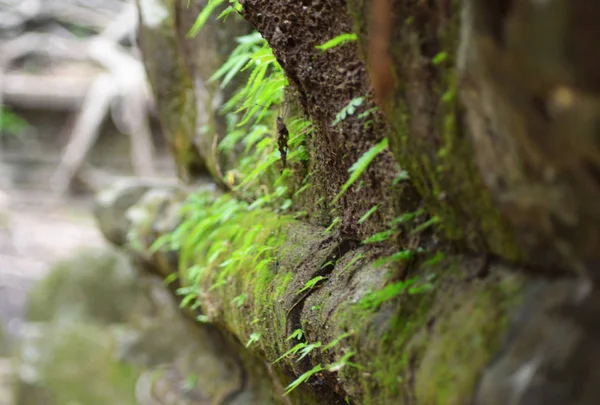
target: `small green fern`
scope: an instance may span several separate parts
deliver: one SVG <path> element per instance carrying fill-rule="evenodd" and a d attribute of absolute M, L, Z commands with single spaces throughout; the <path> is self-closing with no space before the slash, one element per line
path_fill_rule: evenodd
<path fill-rule="evenodd" d="M 378 204 L 369 209 L 357 222 L 357 224 L 361 224 L 366 221 L 366 220 L 376 212 L 380 205 Z"/>
<path fill-rule="evenodd" d="M 188 31 L 187 36 L 189 38 L 197 36 L 202 29 L 208 21 L 211 16 L 219 6 L 226 2 L 226 0 L 209 0 L 208 3 L 202 10 L 196 19 L 191 29 Z M 217 19 L 226 18 L 230 13 L 235 11 L 238 12 L 242 10 L 242 7 L 238 0 L 228 0 L 231 5 L 221 12 Z M 190 4 L 189 0 L 188 0 L 187 7 L 189 8 Z"/>
<path fill-rule="evenodd" d="M 340 46 L 349 42 L 357 41 L 358 37 L 355 33 L 345 33 L 339 35 L 324 43 L 325 44 L 317 45 L 315 48 L 322 51 L 326 51 L 335 47 Z"/>
<path fill-rule="evenodd" d="M 297 292 L 297 294 L 299 294 L 307 290 L 314 288 L 320 281 L 328 279 L 326 277 L 322 276 L 316 276 L 305 283 L 304 287 Z"/>
<path fill-rule="evenodd" d="M 300 350 L 305 348 L 308 344 L 306 342 L 302 342 L 297 344 L 274 361 L 270 364 L 275 364 L 282 360 L 283 359 L 289 356 L 297 354 Z"/>
<path fill-rule="evenodd" d="M 388 139 L 386 137 L 381 141 L 372 147 L 366 152 L 352 165 L 348 171 L 351 173 L 350 177 L 342 187 L 342 189 L 334 199 L 332 203 L 336 203 L 343 195 L 358 179 L 364 172 L 378 155 L 388 147 Z"/>
<path fill-rule="evenodd" d="M 309 378 L 323 370 L 324 370 L 322 364 L 318 364 L 310 370 L 304 373 L 287 386 L 284 393 L 284 396 L 288 395 L 291 392 L 304 382 L 308 380 Z"/>
<path fill-rule="evenodd" d="M 251 333 L 250 337 L 247 343 L 246 342 L 246 347 L 248 347 L 257 342 L 261 339 L 262 335 L 261 333 Z"/>
<path fill-rule="evenodd" d="M 364 101 L 364 97 L 357 97 L 350 100 L 349 103 L 338 112 L 335 119 L 332 123 L 332 127 L 338 125 L 341 121 L 345 120 L 349 115 L 353 115 L 358 107 L 361 106 Z"/>
<path fill-rule="evenodd" d="M 297 329 L 291 334 L 286 339 L 286 341 L 293 340 L 291 339 L 301 340 L 303 335 L 303 330 L 301 329 Z"/>

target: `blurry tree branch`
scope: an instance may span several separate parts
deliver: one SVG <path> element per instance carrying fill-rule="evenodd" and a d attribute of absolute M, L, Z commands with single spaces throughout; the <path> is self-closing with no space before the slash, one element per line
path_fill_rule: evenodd
<path fill-rule="evenodd" d="M 58 31 L 55 27 L 48 32 L 21 32 L 4 40 L 0 39 L 0 108 L 4 103 L 26 108 L 39 108 L 75 110 L 75 120 L 61 161 L 52 177 L 52 186 L 56 193 L 62 194 L 67 191 L 73 179 L 82 168 L 88 153 L 98 137 L 102 123 L 109 114 L 118 130 L 130 136 L 132 164 L 137 175 L 154 176 L 153 156 L 154 150 L 147 114 L 153 107 L 144 69 L 133 49 L 123 43 L 136 44 L 134 39 L 137 27 L 137 11 L 133 3 L 113 0 L 99 2 L 91 0 L 84 1 L 0 0 L 0 14 L 11 14 L 14 18 L 5 20 L 16 26 L 23 25 L 28 21 L 45 19 L 82 26 L 89 30 L 94 31 L 92 35 L 80 38 L 66 28 Z M 31 72 L 25 67 L 19 66 L 18 62 L 30 55 L 42 55 L 54 62 L 39 71 Z"/>
<path fill-rule="evenodd" d="M 65 23 L 69 23 L 87 27 L 98 30 L 103 29 L 113 21 L 115 16 L 128 4 L 121 0 L 83 1 L 63 0 L 59 1 L 49 0 L 0 0 L 0 9 L 4 18 L 0 18 L 0 28 L 6 28 L 17 29 L 22 26 L 28 21 L 36 19 L 56 20 Z"/>

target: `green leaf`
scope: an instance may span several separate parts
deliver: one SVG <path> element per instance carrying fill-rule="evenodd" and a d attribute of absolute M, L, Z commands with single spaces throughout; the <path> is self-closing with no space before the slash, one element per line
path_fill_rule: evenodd
<path fill-rule="evenodd" d="M 328 344 L 322 348 L 322 351 L 325 351 L 334 347 L 338 344 L 344 339 L 352 335 L 351 334 L 350 332 L 346 332 L 344 333 L 333 340 Z"/>
<path fill-rule="evenodd" d="M 300 376 L 286 387 L 286 392 L 285 390 L 284 396 L 286 396 L 287 395 L 301 384 L 306 381 L 312 376 L 317 373 L 323 370 L 322 364 L 318 364 L 310 370 L 306 372 Z"/>
<path fill-rule="evenodd" d="M 388 147 L 388 140 L 389 139 L 385 138 L 377 144 L 372 147 L 359 158 L 357 162 L 355 162 L 349 170 L 351 175 L 347 182 L 343 185 L 341 191 L 335 198 L 332 202 L 334 205 L 342 196 L 358 179 L 376 157 L 384 150 Z"/>
<path fill-rule="evenodd" d="M 423 282 L 425 283 L 421 283 L 413 285 L 414 286 L 409 287 L 408 292 L 409 295 L 414 295 L 426 293 L 434 289 L 434 285 L 430 282 Z"/>
<path fill-rule="evenodd" d="M 229 83 L 238 73 L 241 69 L 246 63 L 248 58 L 244 55 L 243 54 L 240 58 L 235 61 L 237 62 L 232 65 L 223 79 L 220 85 L 221 88 L 225 88 Z"/>
<path fill-rule="evenodd" d="M 403 170 L 400 170 L 400 171 L 396 177 L 394 179 L 392 185 L 395 186 L 400 182 L 403 181 L 409 180 L 410 178 L 410 176 L 407 171 Z"/>
<path fill-rule="evenodd" d="M 323 276 L 317 276 L 309 280 L 305 283 L 304 287 L 297 292 L 299 294 L 309 289 L 311 289 L 319 282 L 328 278 L 325 277 Z"/>
<path fill-rule="evenodd" d="M 362 253 L 358 253 L 360 254 L 357 254 L 344 266 L 340 272 L 340 274 L 344 273 L 344 272 L 361 259 L 365 257 L 366 256 Z"/>
<path fill-rule="evenodd" d="M 397 217 L 390 222 L 390 226 L 393 226 L 408 222 L 424 214 L 425 210 L 421 208 L 416 211 L 407 213 L 405 213 Z"/>
<path fill-rule="evenodd" d="M 264 81 L 264 77 L 269 67 L 269 63 L 263 63 L 259 60 L 252 59 L 249 63 L 250 65 L 254 65 L 255 67 L 249 77 L 245 87 L 243 91 L 245 96 L 248 97 L 256 93 L 256 92 Z"/>
<path fill-rule="evenodd" d="M 353 352 L 348 352 L 338 361 L 328 366 L 327 365 L 327 370 L 331 372 L 336 372 L 343 368 L 345 366 L 351 366 L 356 368 L 361 369 L 362 367 L 356 364 L 349 362 L 348 360 L 356 354 Z"/>
<path fill-rule="evenodd" d="M 178 279 L 179 276 L 177 272 L 174 272 L 170 274 L 163 280 L 164 284 L 168 286 Z"/>
<path fill-rule="evenodd" d="M 200 315 L 196 317 L 196 320 L 201 323 L 209 323 L 210 319 L 205 315 Z"/>
<path fill-rule="evenodd" d="M 18 135 L 24 130 L 28 128 L 30 124 L 18 115 L 6 108 L 0 108 L 0 132 L 4 132 L 4 131 L 13 135 Z"/>
<path fill-rule="evenodd" d="M 242 45 L 248 45 L 257 44 L 264 40 L 262 36 L 259 32 L 256 31 L 252 33 L 244 36 L 238 37 L 236 38 L 236 42 L 237 42 Z"/>
<path fill-rule="evenodd" d="M 306 190 L 310 187 L 310 183 L 307 183 L 299 189 L 294 193 L 294 197 L 296 197 Z"/>
<path fill-rule="evenodd" d="M 262 335 L 261 333 L 252 333 L 247 343 L 246 342 L 246 347 L 248 347 L 254 343 L 258 342 L 260 339 Z"/>
<path fill-rule="evenodd" d="M 247 185 L 253 180 L 261 174 L 265 172 L 265 170 L 279 160 L 279 151 L 274 151 L 261 163 L 252 170 L 245 178 L 235 189 L 236 191 L 241 189 Z"/>
<path fill-rule="evenodd" d="M 340 223 L 340 217 L 338 216 L 339 217 L 335 217 L 331 224 L 325 229 L 324 234 L 326 234 L 332 231 L 333 228 L 339 223 Z"/>
<path fill-rule="evenodd" d="M 416 282 L 416 278 L 412 278 L 405 281 L 389 284 L 377 291 L 367 294 L 359 301 L 359 305 L 364 309 L 377 310 L 381 304 L 390 300 L 405 292 L 407 288 Z"/>
<path fill-rule="evenodd" d="M 357 116 L 358 119 L 362 119 L 367 117 L 374 112 L 378 110 L 378 107 L 373 107 L 362 113 Z"/>
<path fill-rule="evenodd" d="M 243 65 L 249 60 L 249 55 L 245 54 L 239 55 L 232 55 L 210 78 L 209 81 L 215 81 L 220 79 L 236 66 L 238 66 L 236 74 L 240 70 Z"/>
<path fill-rule="evenodd" d="M 357 222 L 357 224 L 361 224 L 367 220 L 372 214 L 376 212 L 379 207 L 379 204 L 377 204 L 369 209 Z"/>
<path fill-rule="evenodd" d="M 300 211 L 295 213 L 294 213 L 293 217 L 295 218 L 293 219 L 298 219 L 302 217 L 307 215 L 307 211 Z"/>
<path fill-rule="evenodd" d="M 375 267 L 378 267 L 387 263 L 392 263 L 400 261 L 406 261 L 412 259 L 414 256 L 414 251 L 407 249 L 400 251 L 395 253 L 391 255 L 378 260 L 374 264 Z"/>
<path fill-rule="evenodd" d="M 185 296 L 184 297 L 180 303 L 179 307 L 181 308 L 185 308 L 196 298 L 195 295 L 191 294 L 189 294 Z"/>
<path fill-rule="evenodd" d="M 439 52 L 432 60 L 432 64 L 434 65 L 438 65 L 442 63 L 446 60 L 447 60 L 448 56 L 446 52 Z"/>
<path fill-rule="evenodd" d="M 188 281 L 193 284 L 200 284 L 202 281 L 204 277 L 206 269 L 206 267 L 198 264 L 194 264 L 196 265 L 191 266 L 188 271 L 187 276 Z"/>
<path fill-rule="evenodd" d="M 208 4 L 204 8 L 200 13 L 197 18 L 194 24 L 187 34 L 187 37 L 190 38 L 195 37 L 200 31 L 206 23 L 213 12 L 218 6 L 222 4 L 226 0 L 209 0 Z"/>
<path fill-rule="evenodd" d="M 271 129 L 264 125 L 255 125 L 245 138 L 243 139 L 243 143 L 246 145 L 245 150 L 246 154 L 251 149 L 254 144 L 260 140 L 264 135 L 269 134 L 270 130 Z"/>
<path fill-rule="evenodd" d="M 438 251 L 434 256 L 427 260 L 422 263 L 421 267 L 424 267 L 434 265 L 442 261 L 445 257 L 445 256 L 444 252 Z"/>
<path fill-rule="evenodd" d="M 220 151 L 233 151 L 236 145 L 241 138 L 245 135 L 245 131 L 241 130 L 236 130 L 232 131 L 229 131 L 225 137 L 220 142 L 217 149 Z"/>
<path fill-rule="evenodd" d="M 298 362 L 308 355 L 311 352 L 316 349 L 322 346 L 320 341 L 315 343 L 306 345 L 306 346 L 301 349 L 300 348 L 301 355 L 296 361 Z"/>
<path fill-rule="evenodd" d="M 363 104 L 364 98 L 362 97 L 358 97 L 351 99 L 349 103 L 338 112 L 335 119 L 332 123 L 332 126 L 336 126 L 342 121 L 346 119 L 348 115 L 353 115 L 358 107 Z"/>
<path fill-rule="evenodd" d="M 316 46 L 316 49 L 323 51 L 329 50 L 330 49 L 344 44 L 348 42 L 356 41 L 358 38 L 355 33 L 345 33 L 337 36 L 328 41 L 323 44 Z"/>
<path fill-rule="evenodd" d="M 245 299 L 246 299 L 246 295 L 245 294 L 241 294 L 237 296 L 231 301 L 238 307 L 238 308 L 244 305 Z"/>
<path fill-rule="evenodd" d="M 303 334 L 303 330 L 299 328 L 300 329 L 296 329 L 287 339 L 286 337 L 286 341 L 288 341 L 295 338 L 296 339 L 298 340 L 302 339 Z"/>
<path fill-rule="evenodd" d="M 290 199 L 286 199 L 279 209 L 281 210 L 279 211 L 285 211 L 289 209 L 292 205 L 292 200 Z"/>
<path fill-rule="evenodd" d="M 217 20 L 223 19 L 225 21 L 227 17 L 230 13 L 234 11 L 234 7 L 230 5 L 226 9 L 221 12 L 217 18 Z M 189 0 L 188 1 L 189 3 Z"/>
<path fill-rule="evenodd" d="M 377 233 L 373 235 L 362 241 L 363 244 L 367 244 L 380 243 L 385 241 L 394 234 L 394 230 L 387 230 L 389 231 L 385 231 Z"/>
<path fill-rule="evenodd" d="M 421 232 L 425 230 L 435 224 L 436 224 L 440 222 L 440 218 L 437 216 L 433 217 L 427 221 L 416 227 L 411 231 L 411 234 L 416 234 Z"/>
<path fill-rule="evenodd" d="M 308 343 L 303 342 L 297 344 L 274 361 L 273 360 L 272 364 L 275 364 L 280 361 L 284 358 L 297 353 L 302 349 L 306 347 Z"/>
<path fill-rule="evenodd" d="M 450 89 L 444 93 L 441 99 L 443 100 L 441 101 L 447 104 L 448 104 L 454 101 L 456 97 L 456 93 L 455 90 L 451 89 Z"/>
<path fill-rule="evenodd" d="M 186 377 L 185 381 L 182 388 L 186 391 L 190 391 L 194 389 L 197 385 L 198 381 L 198 377 L 196 374 L 192 373 Z"/>
<path fill-rule="evenodd" d="M 234 11 L 239 13 L 242 9 L 242 5 L 236 0 L 228 0 L 231 5 L 226 8 L 217 18 L 218 19 L 223 19 L 223 21 L 225 21 L 229 14 L 233 12 Z"/>
<path fill-rule="evenodd" d="M 170 243 L 172 238 L 172 234 L 165 234 L 163 235 L 162 235 L 153 242 L 149 249 L 149 252 L 153 254 L 157 253 L 161 248 Z"/>

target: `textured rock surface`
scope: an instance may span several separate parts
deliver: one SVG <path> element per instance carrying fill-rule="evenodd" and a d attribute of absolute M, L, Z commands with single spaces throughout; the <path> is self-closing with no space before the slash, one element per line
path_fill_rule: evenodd
<path fill-rule="evenodd" d="M 339 205 L 332 205 L 332 201 L 348 178 L 348 169 L 369 149 L 390 133 L 379 112 L 374 111 L 361 119 L 349 118 L 341 121 L 337 126 L 331 126 L 337 115 L 354 98 L 362 97 L 366 98 L 355 115 L 376 107 L 371 99 L 371 88 L 366 69 L 358 56 L 358 49 L 353 42 L 324 52 L 315 48 L 338 35 L 352 31 L 352 22 L 345 10 L 344 1 L 295 1 L 245 0 L 243 4 L 243 14 L 270 44 L 278 61 L 285 71 L 298 102 L 315 127 L 315 133 L 306 141 L 310 156 L 311 190 L 312 200 L 307 203 L 311 224 L 327 227 L 336 215 L 340 216 L 342 233 L 350 239 L 361 240 L 384 229 L 389 221 L 399 214 L 414 209 L 416 202 L 411 187 L 404 181 L 394 188 L 391 183 L 399 173 L 399 169 L 391 153 L 387 151 L 378 156 L 361 178 L 360 184 L 349 189 L 341 199 Z M 376 204 L 380 205 L 376 213 L 363 223 L 357 224 L 358 219 Z"/>
<path fill-rule="evenodd" d="M 108 241 L 118 246 L 124 246 L 128 240 L 128 234 L 130 227 L 128 218 L 126 214 L 128 210 L 152 189 L 160 189 L 174 191 L 183 190 L 182 186 L 176 182 L 150 181 L 145 181 L 137 179 L 130 179 L 117 182 L 110 187 L 100 192 L 95 200 L 93 210 L 97 225 L 99 229 Z"/>
<path fill-rule="evenodd" d="M 590 405 L 600 402 L 595 364 L 598 356 L 598 294 L 592 286 L 571 278 L 574 272 L 596 279 L 600 239 L 597 177 L 598 60 L 593 43 L 600 7 L 583 1 L 438 1 L 241 0 L 243 16 L 265 37 L 290 81 L 292 98 L 316 128 L 306 142 L 311 186 L 306 203 L 311 226 L 268 211 L 247 213 L 248 234 L 258 220 L 266 233 L 287 237 L 260 240 L 275 252 L 268 267 L 245 263 L 219 274 L 222 261 L 217 253 L 194 284 L 200 309 L 208 320 L 243 342 L 259 333 L 247 352 L 272 362 L 293 346 L 286 338 L 300 327 L 308 343 L 325 343 L 344 336 L 330 352 L 313 351 L 300 362 L 285 358 L 272 367 L 274 379 L 286 383 L 305 372 L 348 355 L 360 367 L 320 372 L 304 384 L 306 399 L 290 395 L 291 403 L 331 403 L 449 405 L 520 405 L 541 404 Z M 163 189 L 145 194 L 125 215 L 130 235 L 136 235 L 135 254 L 153 263 L 163 278 L 177 273 L 186 281 L 188 261 L 179 269 L 178 251 L 150 251 L 153 241 L 177 225 L 181 196 Z M 359 241 L 385 228 L 392 218 L 424 207 L 437 225 L 432 229 L 409 229 L 382 249 L 362 246 Z M 385 67 L 388 99 L 368 118 L 352 118 L 332 127 L 336 114 L 353 98 L 366 97 L 359 113 L 373 107 L 370 82 L 361 55 L 369 60 L 374 75 Z M 347 169 L 367 150 L 387 135 L 393 153 L 382 153 L 336 206 L 332 201 L 348 177 Z M 412 249 L 439 253 L 440 261 L 375 265 L 375 260 L 392 251 Z M 355 29 L 359 46 L 351 42 L 321 53 L 314 46 Z M 383 40 L 383 64 L 374 63 L 369 35 Z M 341 220 L 340 233 L 327 234 L 322 231 L 337 214 Z M 359 224 L 358 217 L 378 203 L 376 214 Z M 198 204 L 196 215 L 211 211 L 209 205 Z M 301 288 L 319 276 L 321 281 L 307 291 Z M 191 69 L 200 69 L 189 54 L 185 63 Z M 173 88 L 194 86 L 179 80 Z M 506 335 L 512 313 L 518 314 Z M 244 297 L 243 305 L 234 304 L 237 297 Z M 181 18 L 174 23 L 190 24 Z"/>
<path fill-rule="evenodd" d="M 350 0 L 348 4 L 363 56 L 368 57 L 372 75 L 381 75 L 381 69 L 388 71 L 392 80 L 385 89 L 388 96 L 381 107 L 393 130 L 390 137 L 391 148 L 401 167 L 410 174 L 410 179 L 429 211 L 440 218 L 440 234 L 471 250 L 491 253 L 512 260 L 519 258 L 520 254 L 510 230 L 496 209 L 477 169 L 472 147 L 463 124 L 462 109 L 456 97 L 457 76 L 454 66 L 458 44 L 459 12 L 460 6 L 458 1 L 414 2 L 402 0 L 380 1 Z M 370 41 L 371 35 L 379 35 L 381 27 L 389 25 L 389 33 L 383 36 L 381 45 Z M 370 52 L 376 45 L 388 50 L 374 59 Z M 391 12 L 378 13 L 378 9 L 387 3 Z"/>
<path fill-rule="evenodd" d="M 498 350 L 511 312 L 520 307 L 523 290 L 532 281 L 515 273 L 515 268 L 480 257 L 449 257 L 437 264 L 421 269 L 406 288 L 410 292 L 386 299 L 380 304 L 369 304 L 370 292 L 381 290 L 399 277 L 393 266 L 375 265 L 376 252 L 323 233 L 321 229 L 294 222 L 280 230 L 286 234 L 285 242 L 277 250 L 273 266 L 263 274 L 253 274 L 253 268 L 239 267 L 220 288 L 211 288 L 212 272 L 206 275 L 207 281 L 198 286 L 200 307 L 210 322 L 226 330 L 242 342 L 247 341 L 253 332 L 261 332 L 260 340 L 249 348 L 253 360 L 259 364 L 261 359 L 273 361 L 295 344 L 285 339 L 301 327 L 308 342 L 330 342 L 349 332 L 347 337 L 327 353 L 309 355 L 302 363 L 287 357 L 274 366 L 271 377 L 283 385 L 289 383 L 289 374 L 298 376 L 318 364 L 329 365 L 350 351 L 354 354 L 351 360 L 361 366 L 360 371 L 345 367 L 339 373 L 322 371 L 308 386 L 318 393 L 318 401 L 300 389 L 289 397 L 292 404 L 343 403 L 346 397 L 354 403 L 369 404 L 409 403 L 462 404 L 472 397 L 479 375 Z M 185 279 L 186 269 L 179 269 L 178 252 L 162 249 L 153 253 L 148 249 L 158 237 L 171 230 L 180 220 L 181 195 L 165 190 L 155 189 L 147 192 L 125 215 L 131 218 L 129 231 L 138 235 L 137 243 L 131 247 L 137 256 L 153 264 L 156 272 L 169 280 L 176 271 Z M 316 276 L 326 277 L 316 288 L 300 293 L 305 283 Z M 239 295 L 247 297 L 242 308 L 232 304 Z M 263 226 L 268 223 L 265 212 Z"/>

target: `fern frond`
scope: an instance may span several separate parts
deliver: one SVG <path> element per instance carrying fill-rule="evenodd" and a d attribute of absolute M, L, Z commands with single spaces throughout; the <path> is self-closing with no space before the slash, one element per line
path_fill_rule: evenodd
<path fill-rule="evenodd" d="M 358 38 L 355 33 L 345 33 L 337 36 L 328 41 L 321 45 L 316 46 L 315 48 L 320 50 L 325 51 L 330 49 L 344 44 L 348 42 L 356 41 Z"/>
<path fill-rule="evenodd" d="M 382 141 L 372 147 L 366 152 L 352 165 L 348 171 L 351 173 L 350 177 L 342 187 L 340 192 L 334 199 L 331 203 L 336 203 L 343 195 L 358 179 L 376 157 L 384 150 L 388 147 L 388 139 L 384 138 Z"/>
<path fill-rule="evenodd" d="M 224 3 L 225 0 L 209 0 L 208 4 L 205 6 L 198 16 L 192 27 L 189 31 L 186 36 L 189 38 L 195 37 L 199 33 L 206 23 L 214 11 L 217 7 Z M 189 2 L 188 5 L 189 8 Z"/>

